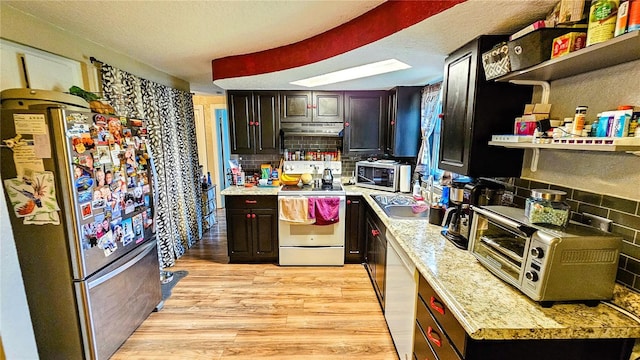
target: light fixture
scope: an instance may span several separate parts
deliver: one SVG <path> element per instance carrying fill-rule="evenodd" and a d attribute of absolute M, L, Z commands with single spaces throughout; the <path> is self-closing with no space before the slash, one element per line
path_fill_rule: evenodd
<path fill-rule="evenodd" d="M 390 59 L 333 72 L 313 77 L 292 82 L 290 84 L 303 86 L 306 87 L 313 87 L 341 82 L 386 73 L 411 68 L 411 66 L 399 61 L 395 59 Z"/>

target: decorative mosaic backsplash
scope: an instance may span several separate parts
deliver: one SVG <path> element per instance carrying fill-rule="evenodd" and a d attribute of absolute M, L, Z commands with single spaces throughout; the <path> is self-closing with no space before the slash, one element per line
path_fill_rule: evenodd
<path fill-rule="evenodd" d="M 617 277 L 618 282 L 640 293 L 640 202 L 616 197 L 598 194 L 540 182 L 521 179 L 513 179 L 513 204 L 523 208 L 526 200 L 530 194 L 530 189 L 551 189 L 565 191 L 567 195 L 567 202 L 571 207 L 571 219 L 580 221 L 582 213 L 588 213 L 612 220 L 612 232 L 623 238 L 623 244 L 619 262 Z"/>

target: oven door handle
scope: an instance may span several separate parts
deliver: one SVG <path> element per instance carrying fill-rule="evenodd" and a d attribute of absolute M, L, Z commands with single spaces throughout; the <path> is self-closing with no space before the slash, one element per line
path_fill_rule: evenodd
<path fill-rule="evenodd" d="M 517 231 L 523 234 L 527 237 L 531 237 L 537 230 L 537 229 L 519 223 L 504 217 L 498 215 L 478 207 L 473 207 L 473 211 L 478 213 L 502 225 Z"/>

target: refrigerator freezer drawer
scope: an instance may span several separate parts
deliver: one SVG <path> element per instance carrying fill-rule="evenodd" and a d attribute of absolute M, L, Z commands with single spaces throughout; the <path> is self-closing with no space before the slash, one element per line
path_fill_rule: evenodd
<path fill-rule="evenodd" d="M 99 273 L 84 281 L 76 283 L 76 294 L 78 298 L 78 303 L 85 305 L 84 317 L 81 313 L 81 320 L 83 328 L 83 340 L 86 359 L 108 359 L 126 340 L 133 332 L 148 316 L 161 301 L 161 290 L 158 259 L 156 240 L 149 242 L 132 253 L 118 260 L 116 268 L 110 267 L 110 271 L 106 273 Z"/>

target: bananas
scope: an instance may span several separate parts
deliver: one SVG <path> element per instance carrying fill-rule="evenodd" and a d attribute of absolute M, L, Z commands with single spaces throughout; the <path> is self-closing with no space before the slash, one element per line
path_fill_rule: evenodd
<path fill-rule="evenodd" d="M 281 174 L 280 179 L 284 184 L 289 185 L 294 185 L 299 183 L 300 177 L 299 175 L 292 175 L 284 174 L 285 173 Z"/>

